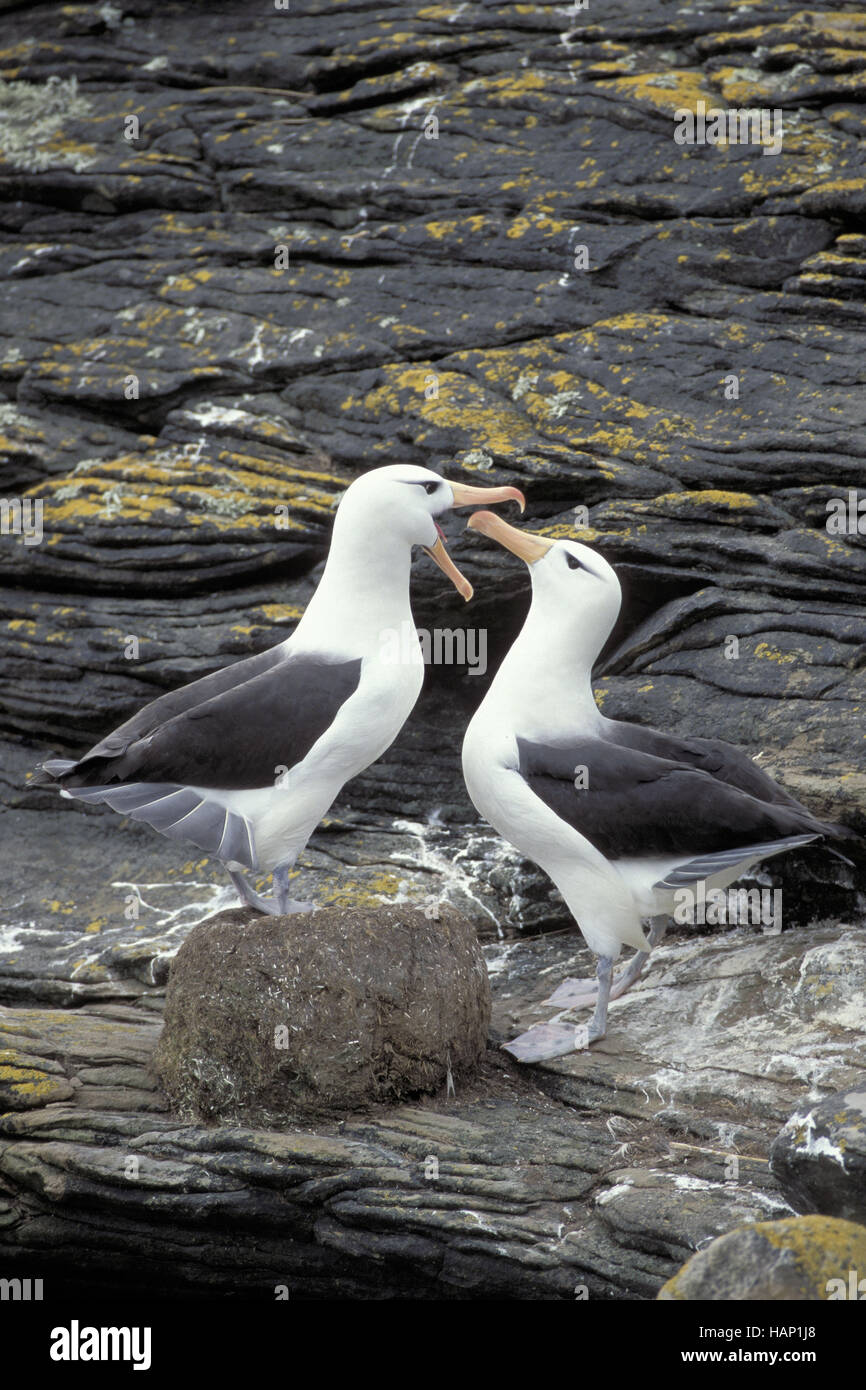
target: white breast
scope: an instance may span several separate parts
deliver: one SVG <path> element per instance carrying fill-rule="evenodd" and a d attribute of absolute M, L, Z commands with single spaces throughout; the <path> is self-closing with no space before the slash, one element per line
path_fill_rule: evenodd
<path fill-rule="evenodd" d="M 468 727 L 463 746 L 463 770 L 468 792 L 478 812 L 516 849 L 541 867 L 552 879 L 575 918 L 587 943 L 597 954 L 616 957 L 624 943 L 639 949 L 648 948 L 641 925 L 642 908 L 623 876 L 586 838 L 564 821 L 534 794 L 518 771 L 516 739 L 484 701 Z"/>
<path fill-rule="evenodd" d="M 274 787 L 221 793 L 219 799 L 228 809 L 246 817 L 253 825 L 260 866 L 264 872 L 298 854 L 346 782 L 368 767 L 390 746 L 410 714 L 423 684 L 423 663 L 419 645 L 416 659 L 412 656 L 394 664 L 377 651 L 363 662 L 359 687 L 340 709 L 336 717 L 301 762 L 281 776 Z"/>

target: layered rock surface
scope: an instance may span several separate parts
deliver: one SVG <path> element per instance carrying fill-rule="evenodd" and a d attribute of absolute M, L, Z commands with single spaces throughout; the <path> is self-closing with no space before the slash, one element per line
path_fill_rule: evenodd
<path fill-rule="evenodd" d="M 609 1037 L 588 1053 L 525 1069 L 492 1047 L 477 1080 L 412 1105 L 385 1107 L 330 1123 L 273 1129 L 193 1125 L 171 1115 L 152 1072 L 163 991 L 131 982 L 126 1002 L 89 1003 L 76 1010 L 23 1007 L 0 1009 L 0 1224 L 5 1271 L 49 1272 L 55 1294 L 86 1282 L 100 1290 L 219 1293 L 273 1298 L 277 1286 L 288 1286 L 292 1295 L 651 1299 L 691 1254 L 740 1225 L 793 1215 L 767 1166 L 770 1144 L 804 1091 L 817 1098 L 852 1086 L 866 1065 L 864 992 L 851 963 L 864 958 L 865 932 L 828 929 L 769 936 L 746 932 L 666 943 L 645 983 L 612 1007 Z M 563 974 L 588 970 L 590 957 L 571 936 L 554 935 L 534 941 L 490 944 L 487 953 L 494 993 L 493 1043 L 540 1016 L 538 1003 Z"/>
<path fill-rule="evenodd" d="M 56 1277 L 75 1278 L 75 1249 L 92 1251 L 92 1278 L 112 1283 L 102 1248 L 127 1280 L 164 1277 L 231 1290 L 224 1236 L 192 1239 L 237 1214 L 250 1286 L 371 1293 L 361 1254 L 376 1245 L 390 1291 L 570 1296 L 584 1282 L 595 1296 L 650 1297 L 693 1248 L 741 1220 L 786 1215 L 764 1162 L 786 1119 L 858 1084 L 857 999 L 836 1006 L 844 975 L 856 980 L 862 918 L 857 872 L 813 849 L 775 862 L 765 882 L 785 885 L 785 925 L 819 924 L 778 938 L 674 938 L 647 989 L 611 1011 L 618 1030 L 601 1050 L 530 1076 L 491 1054 L 488 1081 L 450 1108 L 442 1099 L 317 1137 L 177 1128 L 147 1072 L 169 960 L 192 925 L 233 902 L 216 868 L 107 813 L 82 811 L 26 788 L 27 770 L 47 752 L 79 751 L 156 694 L 287 636 L 313 590 L 340 490 L 364 467 L 405 459 L 482 483 L 520 483 L 531 522 L 596 544 L 621 573 L 625 610 L 596 674 L 605 714 L 738 742 L 819 813 L 865 829 L 863 532 L 827 530 L 828 510 L 864 483 L 864 21 L 856 9 L 639 3 L 607 7 L 388 4 L 375 10 L 303 0 L 284 12 L 226 1 L 206 6 L 131 4 L 5 7 L 0 55 L 0 495 L 42 506 L 39 544 L 9 528 L 0 537 L 0 792 L 6 857 L 0 971 L 13 1090 L 3 1138 L 4 1261 L 57 1247 Z M 466 610 L 422 556 L 412 581 L 419 624 L 484 633 L 485 666 L 434 665 L 413 718 L 381 762 L 349 786 L 299 865 L 297 892 L 338 908 L 445 899 L 474 921 L 492 946 L 501 1036 L 544 1016 L 533 1007 L 575 964 L 576 937 L 516 942 L 514 934 L 569 921 L 551 886 L 475 821 L 460 778 L 458 738 L 528 602 L 524 567 L 450 520 L 445 529 L 477 596 Z M 674 143 L 675 111 L 705 103 L 782 112 L 782 151 Z M 428 1152 L 453 1166 L 434 1200 L 418 1166 Z M 273 1244 L 272 1164 L 293 1196 Z M 126 1152 L 145 1155 L 138 1187 L 113 1167 Z M 744 1189 L 723 1177 L 732 1142 L 744 1157 Z M 165 1241 L 147 1225 L 155 1208 L 177 1213 Z"/>
<path fill-rule="evenodd" d="M 587 537 L 622 567 L 627 599 L 616 656 L 603 670 L 605 711 L 686 728 L 708 725 L 772 756 L 781 773 L 843 812 L 864 814 L 862 742 L 864 535 L 828 534 L 826 504 L 863 480 L 863 237 L 854 229 L 864 201 L 860 78 L 866 33 L 861 14 L 760 3 L 743 12 L 630 3 L 615 13 L 475 4 L 362 12 L 319 2 L 254 15 L 228 0 L 192 17 L 185 6 L 81 6 L 7 14 L 0 57 L 2 261 L 8 279 L 0 352 L 6 494 L 42 499 L 44 543 L 4 536 L 0 564 L 16 584 L 4 615 L 5 729 L 35 739 L 83 743 L 157 690 L 281 637 L 303 605 L 339 491 L 359 468 L 400 458 L 526 488 L 534 517 L 568 523 L 576 505 L 589 508 Z M 518 618 L 527 583 L 522 568 L 475 537 L 454 543 L 480 598 L 465 614 L 423 559 L 417 574 L 419 620 L 488 626 L 497 651 Z M 675 144 L 674 112 L 699 100 L 725 107 L 770 107 L 783 115 L 783 149 Z M 448 696 L 465 712 L 481 690 L 446 671 Z M 468 809 L 454 772 L 445 799 Z M 739 660 L 725 659 L 726 637 L 740 637 Z M 587 246 L 588 270 L 574 269 L 577 246 Z M 729 374 L 739 377 L 739 399 L 725 398 Z M 423 718 L 405 738 L 424 748 Z M 139 637 L 138 657 L 125 656 L 127 634 Z"/>

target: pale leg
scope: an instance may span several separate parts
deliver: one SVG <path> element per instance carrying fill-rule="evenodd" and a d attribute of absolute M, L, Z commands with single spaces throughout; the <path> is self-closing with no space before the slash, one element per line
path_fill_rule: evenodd
<path fill-rule="evenodd" d="M 594 1006 L 598 998 L 598 984 L 593 985 L 591 980 L 565 979 L 544 1003 L 562 1009 L 570 1009 Z M 610 992 L 610 999 L 620 998 L 639 978 L 649 957 L 649 952 L 638 951 L 613 981 Z M 656 918 L 648 934 L 651 949 L 661 942 L 667 927 L 667 921 L 662 918 Z"/>
<path fill-rule="evenodd" d="M 545 1003 L 564 1004 L 559 1013 L 546 1023 L 535 1025 L 503 1047 L 520 1062 L 538 1062 L 580 1051 L 606 1036 L 608 1001 L 622 996 L 639 977 L 648 957 L 649 952 L 637 952 L 617 978 L 613 978 L 613 960 L 609 957 L 599 957 L 597 965 L 597 984 L 591 992 L 584 988 L 578 994 L 566 987 L 570 985 L 588 986 L 589 981 L 565 981 Z M 589 1025 L 578 1025 L 561 1021 L 573 1008 L 594 1005 L 594 1013 Z M 648 935 L 650 946 L 656 946 L 663 936 L 668 923 L 663 919 L 656 919 Z"/>
<path fill-rule="evenodd" d="M 292 865 L 285 865 L 276 867 L 273 873 L 273 897 L 265 897 L 255 892 L 249 884 L 241 871 L 227 870 L 243 905 L 248 905 L 263 913 L 271 915 L 288 915 L 313 911 L 315 907 L 314 902 L 293 900 L 289 895 L 289 872 Z"/>

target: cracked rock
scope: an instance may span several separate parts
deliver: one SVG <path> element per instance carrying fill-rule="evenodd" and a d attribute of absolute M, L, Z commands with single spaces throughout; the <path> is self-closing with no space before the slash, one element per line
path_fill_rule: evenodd
<path fill-rule="evenodd" d="M 859 1082 L 811 1107 L 802 1106 L 789 1120 L 775 1142 L 771 1154 L 771 1167 L 785 1195 L 797 1211 L 838 1217 L 866 1224 L 866 1078 L 865 1074 Z"/>

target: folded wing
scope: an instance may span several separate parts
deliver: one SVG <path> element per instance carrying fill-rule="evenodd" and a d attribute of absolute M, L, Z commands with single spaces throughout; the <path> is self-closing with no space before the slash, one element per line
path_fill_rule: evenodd
<path fill-rule="evenodd" d="M 59 779 L 66 789 L 142 780 L 227 790 L 274 786 L 278 767 L 290 769 L 302 760 L 332 723 L 342 705 L 358 689 L 361 659 L 340 662 L 306 655 L 284 656 L 226 690 L 206 686 L 211 677 L 155 702 L 91 750 Z"/>
<path fill-rule="evenodd" d="M 792 799 L 768 801 L 716 776 L 703 768 L 597 738 L 577 738 L 564 745 L 541 744 L 518 738 L 519 772 L 536 796 L 609 859 L 675 857 L 684 864 L 718 854 L 748 857 L 751 847 L 768 847 L 791 837 L 846 837 L 846 830 L 819 821 Z"/>
<path fill-rule="evenodd" d="M 77 761 L 48 760 L 39 780 L 54 780 L 65 794 L 92 804 L 107 804 L 120 813 L 146 823 L 168 837 L 193 844 L 225 862 L 258 868 L 254 828 L 245 816 L 226 809 L 219 793 L 274 787 L 282 776 L 303 761 L 360 685 L 361 660 L 341 661 L 319 656 L 286 654 L 283 648 L 277 648 L 155 700 Z"/>

